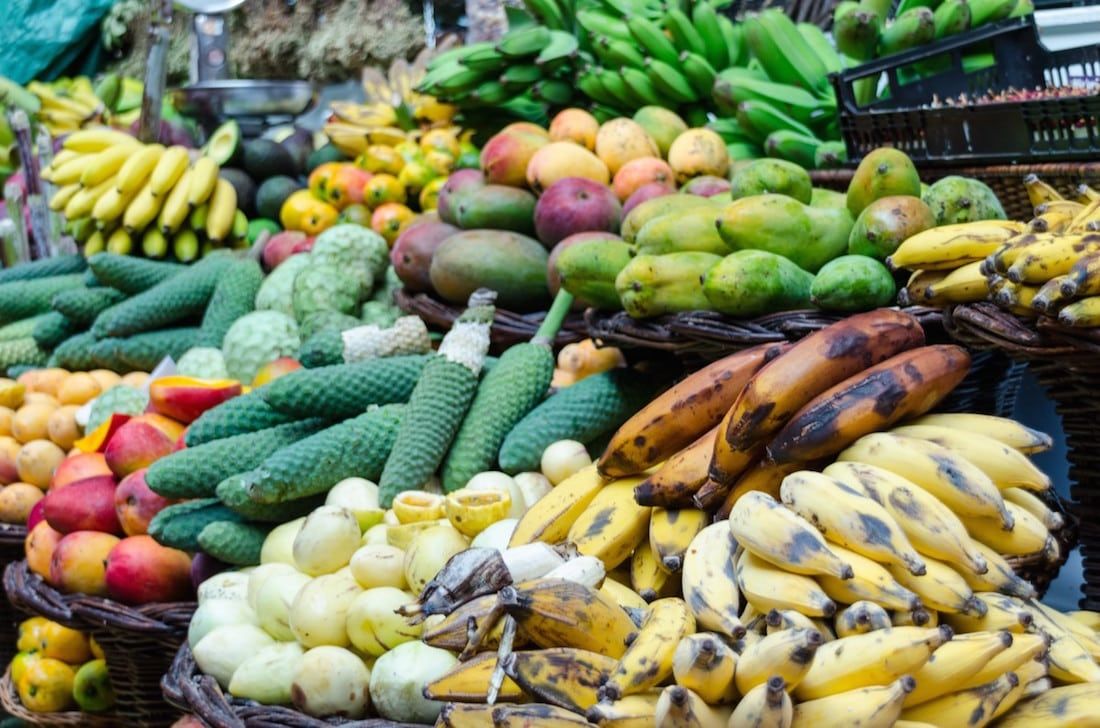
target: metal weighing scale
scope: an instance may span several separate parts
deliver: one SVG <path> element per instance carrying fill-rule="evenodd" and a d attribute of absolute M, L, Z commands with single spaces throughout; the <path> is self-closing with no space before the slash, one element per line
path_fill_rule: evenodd
<path fill-rule="evenodd" d="M 180 4 L 194 12 L 191 57 L 191 84 L 171 91 L 173 105 L 183 114 L 197 118 L 208 132 L 229 118 L 237 120 L 244 136 L 257 136 L 268 126 L 289 123 L 310 108 L 317 98 L 311 82 L 299 80 L 278 81 L 229 79 L 229 34 L 227 13 L 243 4 L 247 0 L 178 0 Z"/>

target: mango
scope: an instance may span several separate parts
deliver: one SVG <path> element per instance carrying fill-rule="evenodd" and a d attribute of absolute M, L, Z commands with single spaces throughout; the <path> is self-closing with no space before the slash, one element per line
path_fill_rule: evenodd
<path fill-rule="evenodd" d="M 846 210 L 813 208 L 785 195 L 769 194 L 739 199 L 726 206 L 718 218 L 718 232 L 732 250 L 763 250 L 785 257 L 808 272 L 815 272 L 826 263 L 846 251 L 853 222 Z"/>
<path fill-rule="evenodd" d="M 668 152 L 668 161 L 681 184 L 692 178 L 703 175 L 710 175 L 725 177 L 729 174 L 730 158 L 723 139 L 715 132 L 704 128 L 688 129 L 678 136 L 671 145 Z"/>
<path fill-rule="evenodd" d="M 596 138 L 595 153 L 607 166 L 611 174 L 615 174 L 630 161 L 643 158 L 658 158 L 660 153 L 656 143 L 641 125 L 631 119 L 619 117 L 605 122 L 600 128 Z"/>
<path fill-rule="evenodd" d="M 786 258 L 763 250 L 742 250 L 726 256 L 704 276 L 702 289 L 710 308 L 728 315 L 740 317 L 755 317 L 766 313 L 807 307 L 810 302 L 810 292 L 813 276 Z"/>
<path fill-rule="evenodd" d="M 601 159 L 585 148 L 570 142 L 554 142 L 539 148 L 531 158 L 526 169 L 526 182 L 537 194 L 547 189 L 555 182 L 566 177 L 583 177 L 607 186 L 611 178 L 609 169 Z"/>
<path fill-rule="evenodd" d="M 824 188 L 814 187 L 812 191 L 811 199 L 809 204 L 814 207 L 829 208 L 847 208 L 847 199 L 845 193 Z"/>
<path fill-rule="evenodd" d="M 561 111 L 552 119 L 549 128 L 550 141 L 563 141 L 572 142 L 584 147 L 590 151 L 595 149 L 596 139 L 600 126 L 599 121 L 588 111 L 578 108 L 569 108 Z"/>
<path fill-rule="evenodd" d="M 103 454 L 98 452 L 80 453 L 69 456 L 58 465 L 51 478 L 50 489 L 54 490 L 88 478 L 99 477 L 113 478 L 114 476 Z"/>
<path fill-rule="evenodd" d="M 458 227 L 465 229 L 487 228 L 501 230 L 510 230 L 527 234 L 533 232 L 533 218 L 536 201 L 536 197 L 527 190 L 503 185 L 490 184 L 473 190 L 462 196 L 458 203 L 456 216 Z"/>
<path fill-rule="evenodd" d="M 193 592 L 190 576 L 191 559 L 186 552 L 163 546 L 147 535 L 134 535 L 122 540 L 110 553 L 107 559 L 104 577 L 109 595 L 113 599 L 130 604 L 182 601 L 190 598 Z"/>
<path fill-rule="evenodd" d="M 638 254 L 647 255 L 656 255 L 688 251 L 698 251 L 722 255 L 728 254 L 732 250 L 719 234 L 716 224 L 721 210 L 718 206 L 706 206 L 672 212 L 648 221 L 637 233 L 634 242 Z"/>
<path fill-rule="evenodd" d="M 149 466 L 156 460 L 172 452 L 183 431 L 183 427 L 179 423 L 157 414 L 149 413 L 133 418 L 117 430 L 104 449 L 104 455 L 108 465 L 116 476 L 121 478 L 139 469 Z"/>
<path fill-rule="evenodd" d="M 626 201 L 639 189 L 649 184 L 657 183 L 672 188 L 675 184 L 675 175 L 671 168 L 664 160 L 654 157 L 644 157 L 629 161 L 621 167 L 614 175 L 612 182 L 612 190 L 620 201 Z"/>
<path fill-rule="evenodd" d="M 937 226 L 985 220 L 1006 220 L 1005 211 L 993 190 L 984 183 L 976 179 L 952 175 L 941 179 L 932 184 L 921 197 L 931 210 Z"/>
<path fill-rule="evenodd" d="M 847 190 L 847 208 L 854 220 L 872 202 L 883 197 L 901 195 L 920 196 L 921 185 L 918 173 L 911 159 L 903 152 L 896 149 L 883 147 L 873 151 L 863 158 L 857 168 Z"/>
<path fill-rule="evenodd" d="M 577 301 L 589 306 L 606 310 L 619 310 L 622 306 L 616 287 L 616 277 L 631 261 L 632 254 L 630 246 L 622 241 L 596 239 L 579 240 L 561 250 L 556 260 L 556 269 L 562 287 L 573 295 Z"/>
<path fill-rule="evenodd" d="M 662 106 L 644 106 L 635 112 L 633 120 L 643 128 L 655 142 L 662 157 L 667 157 L 670 147 L 676 138 L 688 130 L 688 124 L 674 112 Z"/>
<path fill-rule="evenodd" d="M 812 184 L 808 172 L 796 164 L 781 159 L 756 159 L 738 169 L 734 174 L 731 181 L 731 194 L 734 199 L 771 193 L 789 196 L 805 204 L 810 204 L 812 197 Z"/>
<path fill-rule="evenodd" d="M 708 271 L 722 260 L 720 256 L 703 252 L 680 252 L 666 255 L 641 255 L 634 258 L 616 277 L 615 286 L 624 309 L 634 318 L 644 318 L 673 313 L 710 308 L 700 284 Z"/>
<path fill-rule="evenodd" d="M 514 310 L 536 310 L 543 307 L 548 297 L 546 277 L 547 250 L 537 241 L 516 232 L 492 230 L 468 230 L 453 235 L 445 240 L 436 250 L 430 266 L 430 277 L 433 288 L 444 299 L 453 303 L 464 303 L 476 288 L 487 287 L 497 292 L 497 306 Z"/>
<path fill-rule="evenodd" d="M 850 233 L 848 244 L 848 252 L 853 255 L 867 256 L 883 261 L 907 238 L 934 226 L 936 222 L 931 209 L 916 196 L 891 196 L 878 199 L 869 205 L 861 212 Z"/>
<path fill-rule="evenodd" d="M 861 255 L 845 255 L 837 258 L 823 266 L 814 279 L 810 292 L 812 303 L 819 308 L 826 310 L 849 312 L 864 311 L 893 304 L 896 296 L 896 286 L 892 275 L 885 265 L 877 260 Z"/>
<path fill-rule="evenodd" d="M 539 134 L 527 128 L 506 129 L 489 139 L 481 151 L 480 166 L 487 183 L 523 187 L 526 182 L 528 165 L 537 151 L 548 144 L 548 137 L 545 130 L 539 129 Z"/>
<path fill-rule="evenodd" d="M 114 493 L 115 487 L 113 481 L 96 478 L 91 478 L 58 490 L 51 490 L 44 499 L 43 513 L 46 521 L 56 531 L 65 534 L 81 531 L 97 531 L 105 533 L 121 534 L 122 530 L 115 507 Z"/>
<path fill-rule="evenodd" d="M 636 205 L 624 218 L 620 233 L 624 240 L 628 242 L 634 242 L 637 232 L 652 219 L 676 210 L 684 210 L 705 207 L 711 204 L 707 198 L 690 195 L 675 194 L 659 196 Z"/>
<path fill-rule="evenodd" d="M 105 574 L 109 554 L 120 541 L 116 536 L 96 531 L 75 531 L 62 537 L 53 551 L 50 562 L 48 583 L 63 591 L 74 593 L 81 593 L 93 596 L 108 596 Z"/>
<path fill-rule="evenodd" d="M 642 203 L 654 198 L 669 195 L 675 193 L 675 188 L 662 183 L 651 182 L 640 187 L 633 192 L 623 203 L 622 210 L 624 216 L 628 214 L 636 207 Z"/>
<path fill-rule="evenodd" d="M 705 197 L 712 197 L 718 195 L 729 193 L 732 187 L 730 180 L 724 178 L 711 175 L 703 175 L 692 179 L 680 189 L 681 193 L 695 195 Z"/>
<path fill-rule="evenodd" d="M 452 225 L 457 225 L 457 216 L 458 204 L 464 196 L 485 185 L 486 181 L 480 171 L 475 169 L 465 169 L 456 171 L 449 176 L 439 194 L 436 208 L 440 221 Z"/>
<path fill-rule="evenodd" d="M 560 241 L 576 233 L 597 231 L 618 232 L 621 221 L 622 209 L 619 200 L 606 186 L 582 177 L 568 177 L 555 182 L 540 197 L 534 211 L 534 226 L 537 237 L 547 248 L 551 248 Z"/>
<path fill-rule="evenodd" d="M 416 222 L 400 233 L 390 251 L 390 260 L 395 272 L 407 289 L 416 292 L 425 292 L 431 290 L 429 271 L 432 256 L 441 243 L 455 233 L 459 232 L 459 228 L 439 220 L 430 220 L 425 222 Z"/>
<path fill-rule="evenodd" d="M 150 405 L 156 413 L 187 423 L 194 421 L 205 411 L 225 401 L 241 394 L 241 383 L 235 380 L 207 380 L 177 375 L 158 378 L 151 383 L 149 389 Z"/>

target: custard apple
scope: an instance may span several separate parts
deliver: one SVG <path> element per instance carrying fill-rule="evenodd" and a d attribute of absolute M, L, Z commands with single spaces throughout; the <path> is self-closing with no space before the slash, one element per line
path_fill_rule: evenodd
<path fill-rule="evenodd" d="M 300 336 L 303 341 L 310 339 L 314 334 L 328 330 L 342 331 L 361 325 L 361 321 L 353 316 L 336 311 L 319 311 L 308 315 L 299 327 Z"/>
<path fill-rule="evenodd" d="M 221 350 L 213 347 L 193 347 L 185 352 L 176 364 L 177 372 L 181 375 L 205 379 L 223 379 L 228 377 L 225 360 Z"/>
<path fill-rule="evenodd" d="M 292 297 L 294 314 L 297 322 L 303 322 L 310 314 L 325 310 L 336 311 L 350 315 L 356 312 L 359 296 L 359 281 L 335 264 L 311 262 L 310 264 L 295 277 Z"/>
<path fill-rule="evenodd" d="M 284 356 L 294 356 L 301 344 L 297 325 L 292 317 L 277 311 L 256 311 L 240 318 L 231 326 L 224 339 L 222 349 L 229 376 L 242 382 L 251 382 L 260 368 L 269 362 Z"/>
<path fill-rule="evenodd" d="M 372 301 L 392 304 L 394 293 L 404 285 L 400 278 L 397 274 L 396 269 L 391 266 L 386 268 L 383 280 L 379 286 L 377 286 L 371 297 Z"/>
<path fill-rule="evenodd" d="M 327 229 L 318 236 L 311 250 L 313 262 L 333 264 L 349 273 L 354 270 L 354 275 L 360 280 L 360 290 L 362 299 L 368 297 L 376 281 L 380 281 L 383 273 L 389 265 L 389 248 L 384 238 L 372 230 L 357 224 L 341 224 Z"/>
<path fill-rule="evenodd" d="M 143 413 L 147 408 L 149 401 L 148 393 L 141 389 L 121 384 L 113 387 L 99 396 L 92 402 L 84 432 L 91 433 L 112 415 L 116 413 L 127 414 L 136 416 Z"/>
<path fill-rule="evenodd" d="M 308 266 L 310 262 L 310 255 L 306 253 L 300 253 L 289 257 L 273 270 L 263 282 L 256 296 L 255 305 L 256 310 L 270 310 L 282 312 L 288 316 L 294 316 L 293 303 L 294 281 L 299 272 Z"/>
<path fill-rule="evenodd" d="M 403 315 L 401 310 L 389 303 L 372 300 L 363 304 L 360 315 L 362 323 L 367 324 L 375 324 L 381 327 L 386 328 L 390 326 L 399 318 Z"/>

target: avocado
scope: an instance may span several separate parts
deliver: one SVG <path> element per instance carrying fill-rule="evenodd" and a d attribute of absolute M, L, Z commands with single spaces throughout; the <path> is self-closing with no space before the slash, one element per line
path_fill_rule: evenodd
<path fill-rule="evenodd" d="M 220 170 L 220 176 L 230 183 L 235 188 L 237 195 L 237 207 L 250 217 L 255 212 L 256 184 L 252 177 L 240 169 L 229 167 L 225 167 Z"/>
<path fill-rule="evenodd" d="M 324 163 L 345 161 L 349 158 L 334 145 L 330 144 L 327 144 L 315 150 L 309 154 L 306 163 L 306 174 L 310 173 L 317 167 Z"/>
<path fill-rule="evenodd" d="M 290 177 L 281 175 L 268 178 L 261 183 L 256 193 L 256 209 L 258 216 L 275 220 L 279 219 L 279 212 L 286 198 L 303 187 L 296 180 Z"/>
<path fill-rule="evenodd" d="M 241 134 L 238 122 L 231 120 L 222 124 L 213 132 L 202 149 L 203 154 L 213 159 L 221 168 L 239 163 L 242 153 Z"/>
<path fill-rule="evenodd" d="M 285 175 L 292 176 L 297 174 L 297 166 L 291 153 L 283 146 L 273 140 L 260 138 L 247 141 L 244 145 L 243 156 L 243 166 L 246 172 L 255 179 L 264 180 L 277 175 Z"/>
<path fill-rule="evenodd" d="M 313 150 L 313 136 L 311 132 L 300 127 L 294 127 L 292 133 L 279 141 L 280 145 L 289 152 L 295 163 L 295 173 L 299 173 L 306 168 L 309 157 Z"/>

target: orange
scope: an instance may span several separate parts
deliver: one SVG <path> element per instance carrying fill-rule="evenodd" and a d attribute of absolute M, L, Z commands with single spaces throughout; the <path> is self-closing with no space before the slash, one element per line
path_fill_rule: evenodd
<path fill-rule="evenodd" d="M 45 617 L 35 616 L 25 620 L 18 625 L 17 650 L 24 652 L 37 651 L 39 648 L 39 635 L 43 627 L 50 622 Z"/>
<path fill-rule="evenodd" d="M 294 191 L 286 199 L 280 209 L 280 222 L 285 229 L 297 230 L 301 219 L 314 204 L 319 201 L 308 189 Z"/>
<path fill-rule="evenodd" d="M 81 632 L 64 626 L 55 622 L 49 622 L 39 631 L 39 640 L 41 648 L 41 652 L 44 657 L 56 659 L 69 664 L 79 664 L 93 658 L 87 637 Z"/>
<path fill-rule="evenodd" d="M 63 711 L 73 704 L 72 690 L 75 674 L 70 666 L 57 659 L 42 658 L 28 665 L 18 685 L 18 693 L 23 706 L 33 712 L 45 713 Z"/>
<path fill-rule="evenodd" d="M 356 161 L 357 165 L 367 171 L 377 174 L 383 174 L 398 175 L 406 161 L 392 147 L 381 145 L 371 145 L 366 150 Z"/>
<path fill-rule="evenodd" d="M 352 204 L 360 204 L 363 200 L 364 189 L 372 174 L 357 167 L 350 163 L 341 163 L 339 168 L 328 181 L 327 197 L 323 198 L 339 210 L 341 210 Z"/>
<path fill-rule="evenodd" d="M 337 173 L 343 163 L 339 162 L 328 162 L 320 165 L 311 172 L 308 178 L 308 190 L 315 199 L 323 200 L 327 200 L 331 181 Z"/>
<path fill-rule="evenodd" d="M 371 228 L 385 238 L 388 244 L 392 245 L 406 223 L 415 218 L 416 214 L 403 204 L 393 203 L 385 203 L 377 208 L 374 212 L 371 219 Z"/>
<path fill-rule="evenodd" d="M 308 209 L 299 221 L 298 229 L 310 236 L 315 236 L 336 224 L 339 216 L 339 211 L 331 205 L 321 201 L 315 200 L 313 206 Z"/>
<path fill-rule="evenodd" d="M 364 191 L 364 203 L 373 209 L 386 203 L 404 203 L 406 199 L 405 185 L 395 176 L 387 174 L 375 174 L 366 184 Z"/>
<path fill-rule="evenodd" d="M 11 680 L 14 685 L 18 685 L 29 666 L 38 660 L 43 658 L 39 652 L 25 651 L 21 651 L 14 656 L 11 665 Z"/>

